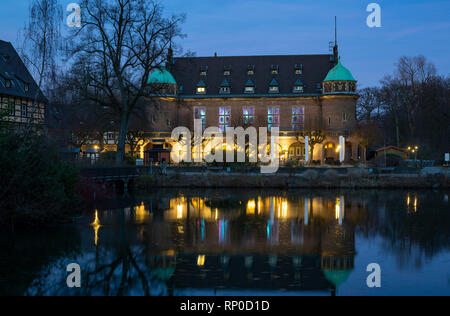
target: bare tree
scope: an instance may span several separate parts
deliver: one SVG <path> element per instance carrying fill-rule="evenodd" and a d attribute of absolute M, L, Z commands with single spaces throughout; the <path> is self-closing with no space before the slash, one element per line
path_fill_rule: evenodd
<path fill-rule="evenodd" d="M 163 65 L 167 58 L 166 52 L 171 45 L 174 37 L 181 36 L 179 26 L 184 20 L 183 16 L 164 17 L 162 6 L 158 2 L 143 0 L 83 0 L 81 3 L 82 15 L 81 29 L 75 31 L 74 42 L 74 48 L 70 53 L 78 62 L 84 66 L 85 74 L 84 83 L 86 88 L 83 90 L 87 99 L 101 106 L 106 106 L 115 110 L 120 126 L 116 159 L 116 163 L 122 163 L 125 151 L 125 146 L 130 119 L 133 113 L 138 107 L 140 99 L 152 92 L 147 83 L 150 73 Z"/>

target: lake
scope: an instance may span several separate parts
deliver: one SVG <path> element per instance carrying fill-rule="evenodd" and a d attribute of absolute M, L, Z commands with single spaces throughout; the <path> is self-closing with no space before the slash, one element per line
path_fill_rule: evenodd
<path fill-rule="evenodd" d="M 77 219 L 75 224 L 48 229 L 43 232 L 23 231 L 1 232 L 0 295 L 202 295 L 264 295 L 450 295 L 450 212 L 448 191 L 363 190 L 359 191 L 311 190 L 197 190 L 157 190 L 150 195 L 105 202 L 85 211 L 85 215 Z M 81 269 L 81 288 L 67 288 L 67 264 L 77 263 Z M 366 280 L 373 271 L 367 271 L 368 264 L 379 265 L 381 287 L 369 287 Z"/>

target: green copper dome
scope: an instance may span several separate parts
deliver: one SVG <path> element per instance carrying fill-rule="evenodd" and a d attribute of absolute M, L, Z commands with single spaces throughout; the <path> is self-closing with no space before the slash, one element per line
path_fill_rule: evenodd
<path fill-rule="evenodd" d="M 333 284 L 337 288 L 343 283 L 347 280 L 352 272 L 353 271 L 349 269 L 347 270 L 323 270 L 324 275 L 327 280 Z"/>
<path fill-rule="evenodd" d="M 339 58 L 338 64 L 333 68 L 329 71 L 324 81 L 324 82 L 331 81 L 356 81 L 349 70 L 342 65 L 340 60 Z"/>
<path fill-rule="evenodd" d="M 171 84 L 175 85 L 177 84 L 174 78 L 171 73 L 164 68 L 160 68 L 160 69 L 155 70 L 150 76 L 148 80 L 148 84 Z"/>

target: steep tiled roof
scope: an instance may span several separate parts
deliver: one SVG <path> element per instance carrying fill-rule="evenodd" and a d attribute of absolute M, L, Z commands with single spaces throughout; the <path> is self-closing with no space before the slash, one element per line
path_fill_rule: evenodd
<path fill-rule="evenodd" d="M 0 40 L 0 94 L 2 94 L 20 97 L 34 99 L 38 90 L 38 86 L 14 48 L 11 43 Z M 39 92 L 38 98 L 42 101 L 48 102 L 42 92 Z M 12 83 L 11 87 L 6 88 L 6 81 L 11 79 Z M 27 92 L 25 88 L 25 84 L 30 85 Z"/>
<path fill-rule="evenodd" d="M 335 65 L 332 55 L 326 54 L 322 55 L 292 55 L 217 57 L 191 57 L 175 58 L 171 68 L 171 72 L 182 91 L 181 96 L 188 97 L 196 96 L 196 89 L 200 81 L 207 86 L 206 94 L 200 97 L 218 97 L 221 85 L 226 79 L 231 88 L 231 93 L 224 97 L 231 97 L 244 94 L 245 85 L 251 81 L 255 86 L 255 92 L 252 96 L 269 96 L 286 95 L 299 96 L 293 93 L 294 82 L 303 82 L 305 95 L 316 95 L 321 94 L 318 84 L 322 83 L 327 74 Z M 273 94 L 268 94 L 270 84 L 274 79 L 279 85 L 279 93 Z M 296 69 L 302 68 L 302 74 L 296 74 Z M 272 69 L 278 69 L 278 74 L 273 74 Z M 206 76 L 201 74 L 201 70 L 206 70 Z M 230 74 L 225 75 L 224 70 L 229 70 Z M 249 70 L 254 70 L 254 75 L 249 74 Z M 251 95 L 244 95 L 250 98 Z"/>

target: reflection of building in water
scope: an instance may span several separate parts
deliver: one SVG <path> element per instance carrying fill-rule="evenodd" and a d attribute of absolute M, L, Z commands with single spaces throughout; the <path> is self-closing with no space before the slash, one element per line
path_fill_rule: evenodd
<path fill-rule="evenodd" d="M 176 263 L 177 267 L 170 281 L 174 288 L 213 288 L 240 289 L 265 288 L 295 290 L 311 290 L 318 289 L 335 291 L 348 277 L 352 270 L 355 253 L 354 238 L 354 228 L 361 217 L 361 206 L 346 200 L 344 196 L 332 196 L 330 197 L 297 197 L 293 198 L 275 197 L 255 197 L 240 201 L 209 200 L 202 198 L 179 197 L 170 200 L 169 205 L 160 221 L 153 218 L 147 238 L 150 256 L 167 251 L 178 253 Z"/>

